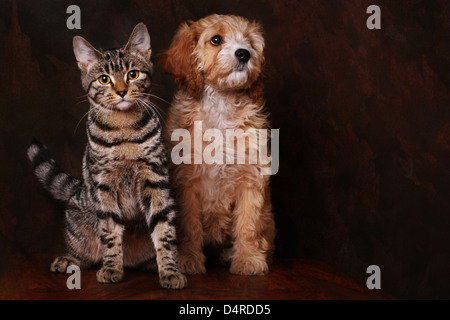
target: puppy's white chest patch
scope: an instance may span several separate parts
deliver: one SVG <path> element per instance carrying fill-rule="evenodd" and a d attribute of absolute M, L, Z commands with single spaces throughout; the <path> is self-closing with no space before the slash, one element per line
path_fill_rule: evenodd
<path fill-rule="evenodd" d="M 234 111 L 235 106 L 226 98 L 218 94 L 215 90 L 211 88 L 207 88 L 201 101 L 200 102 L 200 110 L 201 116 L 203 123 L 203 129 L 217 129 L 222 130 L 234 128 L 235 124 L 232 118 Z"/>

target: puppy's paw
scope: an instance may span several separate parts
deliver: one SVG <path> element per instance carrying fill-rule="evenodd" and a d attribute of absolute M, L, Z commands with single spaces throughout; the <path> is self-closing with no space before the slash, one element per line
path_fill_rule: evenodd
<path fill-rule="evenodd" d="M 97 273 L 97 281 L 100 283 L 116 283 L 120 282 L 123 278 L 123 270 L 117 268 L 107 267 L 102 267 Z"/>
<path fill-rule="evenodd" d="M 170 289 L 182 289 L 186 287 L 187 285 L 187 279 L 183 274 L 175 272 L 165 272 L 163 271 L 159 273 L 160 283 L 163 288 Z"/>
<path fill-rule="evenodd" d="M 226 248 L 221 251 L 219 258 L 220 263 L 225 266 L 230 266 L 234 255 L 234 248 Z"/>
<path fill-rule="evenodd" d="M 206 273 L 206 269 L 204 265 L 205 261 L 206 260 L 204 255 L 202 254 L 198 256 L 196 256 L 188 254 L 181 254 L 179 257 L 179 266 L 180 270 L 182 273 L 191 274 L 204 274 Z"/>
<path fill-rule="evenodd" d="M 231 264 L 230 271 L 231 273 L 241 275 L 264 275 L 268 274 L 269 270 L 268 266 L 264 258 L 258 257 L 248 257 L 244 258 L 234 258 Z"/>

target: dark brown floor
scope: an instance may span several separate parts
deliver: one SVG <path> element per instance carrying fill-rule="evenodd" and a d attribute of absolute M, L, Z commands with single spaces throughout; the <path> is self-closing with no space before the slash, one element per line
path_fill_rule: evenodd
<path fill-rule="evenodd" d="M 81 290 L 68 290 L 65 283 L 70 274 L 54 274 L 49 271 L 49 266 L 54 256 L 46 255 L 35 255 L 31 256 L 15 255 L 0 277 L 0 299 L 135 299 L 170 300 L 199 299 L 206 300 L 210 299 L 219 300 L 275 300 L 332 299 L 392 299 L 379 291 L 370 291 L 365 286 L 349 278 L 321 262 L 309 260 L 280 260 L 275 262 L 268 276 L 239 276 L 230 274 L 226 268 L 215 266 L 209 268 L 206 275 L 194 275 L 188 276 L 188 287 L 183 290 L 169 290 L 160 288 L 156 274 L 126 270 L 124 282 L 117 284 L 107 285 L 97 283 L 95 275 L 97 270 L 81 270 Z"/>

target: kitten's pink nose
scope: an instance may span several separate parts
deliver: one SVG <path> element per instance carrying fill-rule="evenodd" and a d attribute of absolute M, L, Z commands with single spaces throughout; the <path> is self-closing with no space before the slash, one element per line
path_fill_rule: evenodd
<path fill-rule="evenodd" d="M 118 90 L 120 91 L 116 91 L 118 95 L 120 95 L 122 98 L 126 95 L 127 91 L 128 90 Z"/>

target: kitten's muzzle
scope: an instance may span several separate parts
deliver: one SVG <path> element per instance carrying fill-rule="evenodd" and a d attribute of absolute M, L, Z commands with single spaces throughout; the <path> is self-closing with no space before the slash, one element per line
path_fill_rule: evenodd
<path fill-rule="evenodd" d="M 117 94 L 123 98 L 126 94 L 127 92 L 127 90 L 120 90 L 115 92 L 117 93 Z"/>

